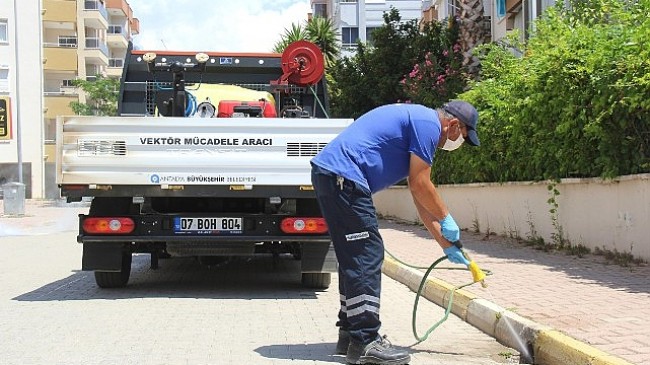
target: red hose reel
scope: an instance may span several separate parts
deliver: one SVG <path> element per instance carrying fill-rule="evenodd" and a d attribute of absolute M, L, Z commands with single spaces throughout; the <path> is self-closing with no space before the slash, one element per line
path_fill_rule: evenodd
<path fill-rule="evenodd" d="M 285 84 L 289 83 L 300 86 L 307 86 L 316 84 L 322 77 L 324 73 L 324 61 L 322 52 L 317 45 L 308 41 L 301 40 L 289 44 L 282 54 L 281 63 L 283 74 L 281 78 L 275 83 L 280 84 Z"/>

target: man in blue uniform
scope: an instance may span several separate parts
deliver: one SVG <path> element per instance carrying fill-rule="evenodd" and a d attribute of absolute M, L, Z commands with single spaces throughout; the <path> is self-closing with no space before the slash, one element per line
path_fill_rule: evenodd
<path fill-rule="evenodd" d="M 338 317 L 339 337 L 336 352 L 347 355 L 346 360 L 352 364 L 406 364 L 411 360 L 408 352 L 392 347 L 388 341 L 378 333 L 381 324 L 379 316 L 381 281 L 381 268 L 384 256 L 384 248 L 372 199 L 373 194 L 406 178 L 418 213 L 425 226 L 439 244 L 452 263 L 469 265 L 461 251 L 451 243 L 460 240 L 460 230 L 430 179 L 432 162 L 437 148 L 454 151 L 466 140 L 473 146 L 480 145 L 476 129 L 479 114 L 472 105 L 463 101 L 452 101 L 437 110 L 414 104 L 390 104 L 373 109 L 356 120 L 312 159 L 312 180 L 323 215 L 327 223 L 339 264 L 339 286 L 341 305 Z"/>

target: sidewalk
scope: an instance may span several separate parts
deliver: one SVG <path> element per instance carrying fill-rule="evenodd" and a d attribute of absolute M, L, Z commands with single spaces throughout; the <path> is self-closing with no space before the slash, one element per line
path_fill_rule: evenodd
<path fill-rule="evenodd" d="M 606 353 L 616 356 L 634 364 L 650 364 L 650 269 L 649 265 L 626 267 L 606 263 L 602 257 L 591 255 L 580 258 L 559 252 L 546 253 L 499 236 L 492 236 L 486 241 L 482 235 L 463 232 L 461 236 L 467 253 L 482 267 L 495 273 L 487 278 L 488 289 L 484 289 L 478 284 L 464 289 L 475 295 L 539 324 L 548 326 Z M 383 219 L 379 225 L 387 250 L 400 260 L 418 266 L 427 266 L 444 254 L 423 227 Z M 471 274 L 465 271 L 436 270 L 429 276 L 440 279 L 454 286 L 471 282 Z M 446 262 L 441 266 L 452 265 Z"/>
<path fill-rule="evenodd" d="M 43 200 L 29 199 L 25 201 L 24 216 L 17 217 L 4 215 L 4 202 L 0 199 L 0 237 L 7 236 L 46 235 L 68 230 L 78 231 L 78 221 L 77 214 L 87 214 L 90 204 L 85 202 L 71 203 L 66 203 L 64 199 L 54 200 Z"/>

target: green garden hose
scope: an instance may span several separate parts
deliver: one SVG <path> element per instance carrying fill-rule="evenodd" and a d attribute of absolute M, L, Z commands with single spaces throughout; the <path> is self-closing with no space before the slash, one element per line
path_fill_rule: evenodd
<path fill-rule="evenodd" d="M 453 300 L 455 292 L 458 290 L 476 283 L 480 282 L 485 285 L 483 281 L 486 275 L 492 275 L 491 270 L 480 270 L 474 261 L 470 260 L 467 254 L 463 252 L 466 257 L 470 262 L 470 268 L 454 268 L 450 267 L 436 268 L 438 264 L 447 259 L 447 256 L 443 256 L 434 261 L 429 267 L 414 266 L 399 259 L 392 254 L 388 250 L 384 250 L 388 255 L 401 264 L 418 270 L 427 269 L 420 283 L 415 300 L 412 315 L 412 326 L 413 334 L 417 341 L 414 345 L 425 341 L 431 333 L 437 329 L 442 323 L 446 321 L 453 305 Z M 416 324 L 418 303 L 419 303 L 419 299 L 425 286 L 427 278 L 434 269 L 445 270 L 456 270 L 471 271 L 474 281 L 454 287 L 450 291 L 449 301 L 443 317 L 427 330 L 422 336 L 418 335 Z"/>

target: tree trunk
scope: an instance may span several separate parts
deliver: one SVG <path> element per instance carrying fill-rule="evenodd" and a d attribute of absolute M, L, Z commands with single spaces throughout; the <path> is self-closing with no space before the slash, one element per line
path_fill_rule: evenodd
<path fill-rule="evenodd" d="M 464 57 L 463 64 L 474 79 L 478 78 L 479 74 L 480 63 L 478 58 L 472 54 L 475 47 L 479 45 L 487 43 L 491 41 L 490 22 L 484 15 L 483 0 L 460 0 L 460 5 L 461 9 L 459 18 L 460 24 L 460 43 Z"/>

